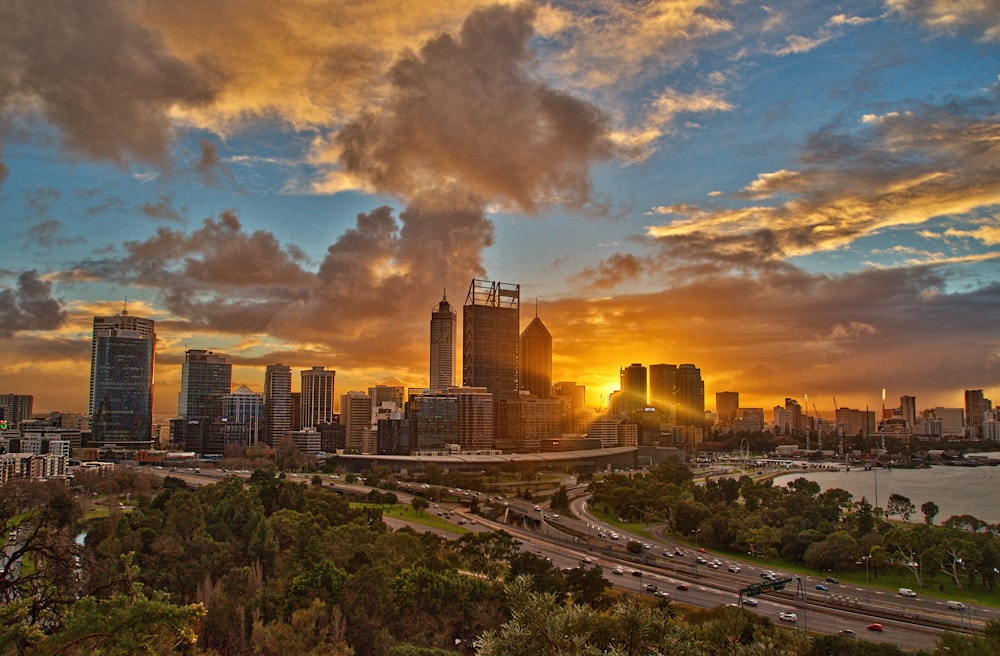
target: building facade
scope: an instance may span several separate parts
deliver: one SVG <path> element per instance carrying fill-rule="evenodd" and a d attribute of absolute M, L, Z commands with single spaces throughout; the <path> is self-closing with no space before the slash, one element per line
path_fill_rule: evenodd
<path fill-rule="evenodd" d="M 483 387 L 498 401 L 516 400 L 519 395 L 519 285 L 477 280 L 472 280 L 463 311 L 463 387 Z"/>
<path fill-rule="evenodd" d="M 88 410 L 92 418 L 92 438 L 97 445 L 131 443 L 150 443 L 152 439 L 153 381 L 155 354 L 155 324 L 153 320 L 132 316 L 123 310 L 122 314 L 111 316 L 94 316 L 93 323 L 90 387 Z"/>
<path fill-rule="evenodd" d="M 647 368 L 639 363 L 633 363 L 628 366 L 620 369 L 620 387 L 621 395 L 618 410 L 618 414 L 623 417 L 630 417 L 635 413 L 643 410 L 648 406 Z"/>
<path fill-rule="evenodd" d="M 521 389 L 528 392 L 533 396 L 539 399 L 550 399 L 552 395 L 552 337 L 537 314 L 520 335 L 519 350 L 519 377 Z"/>
<path fill-rule="evenodd" d="M 320 424 L 332 422 L 335 414 L 334 400 L 335 380 L 335 371 L 327 370 L 322 366 L 315 366 L 308 370 L 301 370 L 300 409 L 300 429 L 315 428 Z"/>
<path fill-rule="evenodd" d="M 432 313 L 430 325 L 430 389 L 445 389 L 455 385 L 457 317 L 456 313 L 447 301 L 445 296 Z"/>
<path fill-rule="evenodd" d="M 267 365 L 265 372 L 263 398 L 263 441 L 270 446 L 276 445 L 280 440 L 292 430 L 292 411 L 291 384 L 292 376 L 290 366 L 279 364 Z"/>
<path fill-rule="evenodd" d="M 0 394 L 0 424 L 10 428 L 17 428 L 23 422 L 31 419 L 33 411 L 33 395 L 9 394 Z"/>
<path fill-rule="evenodd" d="M 231 392 L 232 366 L 225 358 L 210 351 L 190 349 L 185 352 L 185 358 L 182 368 L 181 388 L 178 397 L 177 413 L 179 417 L 206 417 L 212 414 L 210 407 L 218 407 L 216 401 Z"/>

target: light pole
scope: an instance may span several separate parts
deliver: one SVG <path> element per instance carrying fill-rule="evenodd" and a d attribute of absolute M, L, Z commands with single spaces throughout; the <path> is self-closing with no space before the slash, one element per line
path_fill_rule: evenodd
<path fill-rule="evenodd" d="M 869 565 L 870 555 L 866 555 L 862 557 L 865 563 L 866 573 L 866 603 L 870 603 L 869 570 Z"/>
<path fill-rule="evenodd" d="M 698 546 L 698 534 L 702 530 L 698 529 L 692 529 L 691 532 L 694 536 L 695 544 L 695 548 L 697 552 Z"/>

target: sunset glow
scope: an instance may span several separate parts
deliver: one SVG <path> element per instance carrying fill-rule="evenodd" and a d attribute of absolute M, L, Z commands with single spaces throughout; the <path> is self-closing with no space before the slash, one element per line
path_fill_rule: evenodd
<path fill-rule="evenodd" d="M 185 349 L 209 349 L 233 363 L 233 384 L 261 391 L 265 364 L 336 369 L 336 394 L 389 382 L 419 388 L 428 385 L 428 321 L 444 290 L 459 314 L 473 277 L 520 284 L 522 330 L 537 314 L 553 336 L 553 379 L 586 385 L 588 406 L 603 405 L 629 363 L 693 363 L 701 369 L 709 409 L 720 391 L 739 391 L 741 405 L 770 409 L 793 396 L 831 417 L 834 403 L 862 408 L 912 395 L 920 408 L 961 406 L 964 388 L 1000 398 L 1000 11 L 990 4 L 936 0 L 762 5 L 698 0 L 507 3 L 465 1 L 181 1 L 57 3 L 11 0 L 0 6 L 0 210 L 5 236 L 0 279 L 0 393 L 33 394 L 36 412 L 87 410 L 91 318 L 122 311 L 157 321 L 155 412 L 174 413 Z"/>

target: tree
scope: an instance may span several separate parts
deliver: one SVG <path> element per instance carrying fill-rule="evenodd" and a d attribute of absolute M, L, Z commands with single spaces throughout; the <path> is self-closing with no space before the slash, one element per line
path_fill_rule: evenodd
<path fill-rule="evenodd" d="M 897 515 L 906 523 L 909 518 L 916 510 L 914 505 L 909 498 L 897 493 L 890 494 L 886 508 L 886 514 L 890 516 Z"/>
<path fill-rule="evenodd" d="M 919 507 L 924 516 L 925 523 L 929 525 L 933 524 L 934 517 L 939 513 L 939 507 L 932 501 L 926 501 Z"/>
<path fill-rule="evenodd" d="M 423 513 L 429 506 L 429 502 L 426 498 L 418 496 L 413 496 L 411 503 L 412 508 L 419 513 Z"/>
<path fill-rule="evenodd" d="M 569 510 L 569 500 L 567 491 L 565 485 L 561 485 L 553 495 L 550 501 L 550 508 L 555 511 L 568 512 Z"/>

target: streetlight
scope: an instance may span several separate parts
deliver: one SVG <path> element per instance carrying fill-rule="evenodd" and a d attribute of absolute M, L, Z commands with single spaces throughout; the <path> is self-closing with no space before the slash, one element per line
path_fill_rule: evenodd
<path fill-rule="evenodd" d="M 701 531 L 700 529 L 692 529 L 691 532 L 694 536 L 695 544 L 696 551 L 698 547 L 698 533 L 702 532 Z"/>
<path fill-rule="evenodd" d="M 871 557 L 870 555 L 866 555 L 861 558 L 864 560 L 866 571 L 866 603 L 870 603 L 870 598 L 869 575 L 869 561 Z"/>

